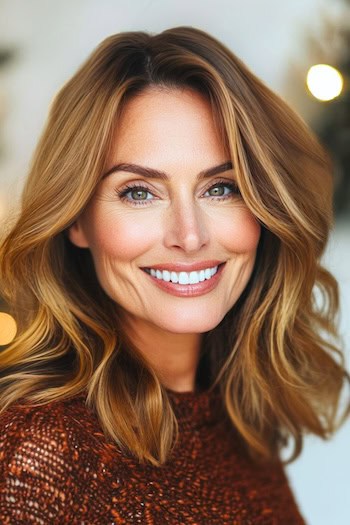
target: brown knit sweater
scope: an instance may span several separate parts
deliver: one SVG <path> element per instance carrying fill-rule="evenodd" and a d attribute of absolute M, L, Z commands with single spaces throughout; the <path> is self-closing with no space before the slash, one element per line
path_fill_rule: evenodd
<path fill-rule="evenodd" d="M 38 407 L 31 407 L 25 404 L 12 405 L 0 418 L 0 524 L 83 525 L 145 524 L 163 525 L 167 524 L 218 525 L 300 525 L 305 523 L 298 510 L 282 468 L 278 465 L 259 467 L 248 460 L 233 428 L 222 415 L 222 404 L 218 393 L 198 392 L 176 393 L 168 390 L 179 423 L 180 439 L 171 460 L 161 468 L 139 464 L 131 455 L 122 453 L 115 444 L 104 437 L 96 415 L 85 406 L 84 395 Z"/>

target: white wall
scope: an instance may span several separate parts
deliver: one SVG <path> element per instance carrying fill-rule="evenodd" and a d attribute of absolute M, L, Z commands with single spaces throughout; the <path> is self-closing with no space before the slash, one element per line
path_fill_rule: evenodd
<path fill-rule="evenodd" d="M 317 25 L 321 8 L 337 10 L 342 3 L 335 0 L 294 0 L 289 2 L 278 0 L 218 0 L 214 1 L 194 0 L 132 0 L 128 2 L 117 0 L 61 0 L 57 2 L 46 0 L 0 0 L 0 45 L 11 44 L 18 49 L 17 59 L 7 71 L 0 76 L 0 101 L 5 99 L 6 120 L 2 125 L 7 155 L 0 159 L 0 214 L 19 193 L 31 154 L 44 121 L 49 103 L 54 93 L 94 47 L 109 34 L 127 30 L 144 30 L 154 32 L 178 25 L 192 25 L 208 31 L 223 41 L 239 56 L 271 87 L 282 94 L 283 84 L 289 61 L 303 55 L 304 32 Z M 298 500 L 309 525 L 345 525 L 350 523 L 350 455 L 349 448 L 350 428 L 349 423 L 330 444 L 308 438 L 302 458 L 287 469 Z M 342 330 L 350 349 L 350 285 L 348 265 L 350 258 L 350 225 L 345 222 L 339 225 L 331 242 L 327 262 L 339 279 L 342 292 Z"/>
<path fill-rule="evenodd" d="M 296 496 L 304 515 L 308 520 L 309 525 L 350 525 L 350 421 L 348 421 L 335 436 L 331 441 L 323 441 L 315 437 L 307 437 L 304 450 L 300 458 L 286 469 Z M 340 333 L 343 339 L 346 353 L 348 367 L 350 371 L 350 263 L 350 218 L 338 220 L 337 226 L 330 240 L 324 260 L 326 267 L 332 271 L 339 283 L 341 300 Z"/>
<path fill-rule="evenodd" d="M 0 159 L 0 203 L 6 201 L 1 193 L 18 195 L 31 153 L 45 118 L 50 100 L 61 85 L 75 70 L 79 64 L 100 41 L 110 34 L 127 30 L 143 30 L 157 32 L 166 28 L 181 25 L 194 25 L 210 32 L 222 40 L 274 89 L 281 91 L 289 57 L 298 56 L 303 40 L 303 32 L 307 27 L 316 25 L 320 6 L 336 7 L 339 2 L 323 0 L 296 0 L 285 2 L 278 0 L 210 0 L 129 0 L 61 0 L 57 2 L 46 0 L 0 0 L 0 45 L 11 44 L 18 50 L 17 60 L 5 75 L 0 76 L 0 99 L 5 98 L 7 117 L 3 125 L 7 144 L 8 157 Z"/>

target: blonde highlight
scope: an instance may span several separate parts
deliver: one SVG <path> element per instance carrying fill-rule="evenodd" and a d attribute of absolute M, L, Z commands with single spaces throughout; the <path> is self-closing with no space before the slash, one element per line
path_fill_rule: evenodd
<path fill-rule="evenodd" d="M 341 419 L 337 418 L 341 393 L 347 378 L 343 355 L 337 346 L 335 320 L 339 300 L 336 280 L 320 263 L 332 225 L 332 185 L 331 168 L 327 156 L 302 120 L 243 65 L 234 54 L 213 38 L 198 29 L 179 27 L 153 36 L 142 32 L 121 33 L 107 38 L 63 87 L 54 100 L 45 129 L 40 140 L 22 193 L 20 214 L 3 235 L 0 253 L 1 290 L 19 324 L 18 337 L 0 353 L 0 412 L 20 399 L 39 405 L 87 392 L 86 404 L 95 410 L 106 436 L 142 461 L 158 466 L 166 462 L 177 439 L 177 422 L 166 392 L 155 371 L 130 341 L 116 306 L 98 285 L 90 253 L 70 244 L 66 231 L 88 203 L 104 172 L 113 137 L 118 130 L 118 117 L 128 99 L 153 86 L 163 89 L 194 89 L 210 101 L 217 130 L 230 153 L 243 199 L 263 227 L 253 274 L 242 296 L 217 327 L 205 335 L 198 377 L 205 375 L 208 388 L 220 387 L 228 416 L 239 432 L 250 454 L 257 459 L 275 459 L 290 437 L 295 442 L 290 461 L 300 454 L 304 432 L 311 432 L 323 438 L 329 437 L 350 411 L 348 403 Z M 314 294 L 318 287 L 324 303 L 318 304 Z"/>

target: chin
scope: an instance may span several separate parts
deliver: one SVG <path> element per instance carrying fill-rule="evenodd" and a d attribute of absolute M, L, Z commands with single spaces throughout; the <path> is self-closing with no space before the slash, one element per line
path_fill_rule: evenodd
<path fill-rule="evenodd" d="M 155 323 L 155 320 L 152 322 L 160 328 L 173 333 L 202 333 L 207 332 L 215 328 L 222 320 L 225 314 L 219 315 L 212 315 L 202 316 L 198 315 L 186 316 L 182 315 L 176 316 L 169 316 L 168 318 L 158 319 Z"/>

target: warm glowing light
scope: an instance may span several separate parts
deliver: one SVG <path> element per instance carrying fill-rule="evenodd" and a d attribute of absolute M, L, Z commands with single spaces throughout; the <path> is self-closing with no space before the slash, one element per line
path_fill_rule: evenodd
<path fill-rule="evenodd" d="M 13 340 L 15 336 L 17 331 L 17 327 L 15 319 L 10 315 L 4 312 L 0 312 L 0 345 L 7 345 Z"/>
<path fill-rule="evenodd" d="M 307 75 L 307 84 L 308 88 L 314 97 L 320 100 L 325 101 L 331 100 L 340 95 L 343 87 L 343 78 L 340 72 L 333 67 L 325 64 L 317 64 L 310 68 Z"/>
<path fill-rule="evenodd" d="M 6 208 L 5 202 L 5 198 L 4 194 L 0 191 L 0 222 L 3 218 L 4 220 Z"/>

